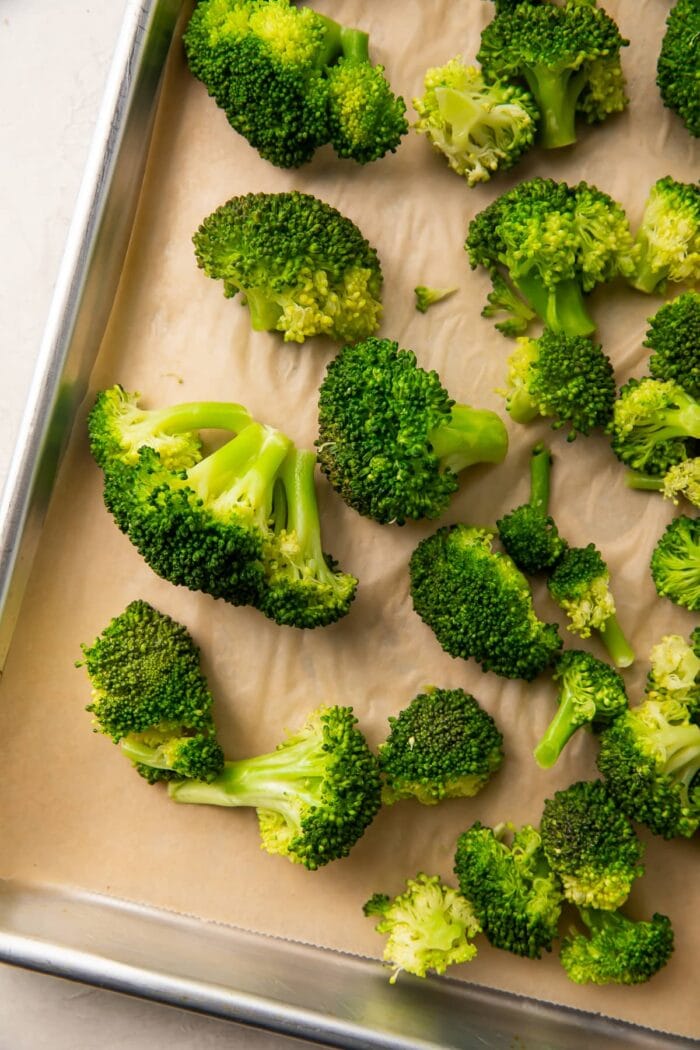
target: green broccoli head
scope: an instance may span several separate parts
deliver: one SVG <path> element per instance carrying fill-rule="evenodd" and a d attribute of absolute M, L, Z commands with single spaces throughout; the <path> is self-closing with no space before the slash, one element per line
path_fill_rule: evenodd
<path fill-rule="evenodd" d="M 688 291 L 665 305 L 651 318 L 644 345 L 653 351 L 649 359 L 649 368 L 653 377 L 660 380 L 677 382 L 692 398 L 700 399 L 700 292 Z"/>
<path fill-rule="evenodd" d="M 650 655 L 650 670 L 648 674 L 645 692 L 650 699 L 662 701 L 667 699 L 679 701 L 686 705 L 693 718 L 700 716 L 700 628 L 696 628 L 688 642 L 680 635 L 665 635 L 652 649 Z"/>
<path fill-rule="evenodd" d="M 650 192 L 635 241 L 637 260 L 630 282 L 634 288 L 646 293 L 664 293 L 668 282 L 700 281 L 700 183 L 680 183 L 667 175 L 655 183 Z"/>
<path fill-rule="evenodd" d="M 656 912 L 649 921 L 634 921 L 615 911 L 603 911 L 585 907 L 580 913 L 588 934 L 572 931 L 569 936 L 563 938 L 560 959 L 570 979 L 577 984 L 638 984 L 646 982 L 668 962 L 674 947 L 673 930 L 669 918 Z"/>
<path fill-rule="evenodd" d="M 92 701 L 86 709 L 92 713 L 94 728 L 118 743 L 142 776 L 151 781 L 187 777 L 210 781 L 222 770 L 224 760 L 211 715 L 212 697 L 200 667 L 198 649 L 185 627 L 138 599 L 112 620 L 92 645 L 82 644 L 83 660 L 77 666 L 85 666 L 92 685 Z"/>
<path fill-rule="evenodd" d="M 700 138 L 700 97 L 697 84 L 700 80 L 700 60 L 697 41 L 700 37 L 700 12 L 696 0 L 676 0 L 669 13 L 658 59 L 656 82 L 665 106 L 677 114 L 691 135 Z"/>
<path fill-rule="evenodd" d="M 362 164 L 379 159 L 388 151 L 394 152 L 402 137 L 408 129 L 403 98 L 394 95 L 384 73 L 384 67 L 380 65 L 372 66 L 367 51 L 365 35 L 357 33 L 357 37 L 364 39 L 365 47 L 355 47 L 352 54 L 342 57 L 326 70 L 329 112 L 329 140 L 339 156 L 357 161 Z"/>
<path fill-rule="evenodd" d="M 507 451 L 507 433 L 501 419 L 493 412 L 453 403 L 435 371 L 428 372 L 417 366 L 415 354 L 386 339 L 370 338 L 354 346 L 345 346 L 330 364 L 320 388 L 318 454 L 321 469 L 346 503 L 362 514 L 384 523 L 439 516 L 458 487 L 457 474 L 471 464 L 502 461 Z"/>
<path fill-rule="evenodd" d="M 522 572 L 533 574 L 551 569 L 563 554 L 568 544 L 559 534 L 556 524 L 548 513 L 552 456 L 548 448 L 541 442 L 534 446 L 530 459 L 530 472 L 531 482 L 529 502 L 518 507 L 497 521 L 499 537 L 507 553 Z"/>
<path fill-rule="evenodd" d="M 304 342 L 309 336 L 326 335 L 336 340 L 353 342 L 369 336 L 377 329 L 381 315 L 382 274 L 377 255 L 354 223 L 325 202 L 307 194 L 295 191 L 279 193 L 253 193 L 231 199 L 205 219 L 193 237 L 198 265 L 209 276 L 223 281 L 226 298 L 242 293 L 254 329 L 281 331 L 286 341 Z"/>
<path fill-rule="evenodd" d="M 380 782 L 377 762 L 359 729 L 351 707 L 332 706 L 315 709 L 298 731 L 289 735 L 272 753 L 226 763 L 220 775 L 211 784 L 193 780 L 169 784 L 169 794 L 176 802 L 234 807 L 252 807 L 257 809 L 262 848 L 270 854 L 283 856 L 312 870 L 347 855 L 372 821 L 380 806 Z"/>
<path fill-rule="evenodd" d="M 700 611 L 700 519 L 681 515 L 671 521 L 657 542 L 651 556 L 651 574 L 658 594 L 694 612 Z"/>
<path fill-rule="evenodd" d="M 424 76 L 424 95 L 412 101 L 419 118 L 413 127 L 419 132 L 427 135 L 433 146 L 447 158 L 450 167 L 472 186 L 489 179 L 496 171 L 510 169 L 533 144 L 539 117 L 539 113 L 531 95 L 521 87 L 506 83 L 487 83 L 482 73 L 474 66 L 467 66 L 457 56 L 443 66 L 429 69 Z"/>
<path fill-rule="evenodd" d="M 628 701 L 624 681 L 616 670 L 587 652 L 580 650 L 565 650 L 558 659 L 553 674 L 554 679 L 559 684 L 558 707 L 556 714 L 535 748 L 534 757 L 541 768 L 549 768 L 555 764 L 565 746 L 577 730 L 586 725 L 596 730 L 609 723 L 627 709 Z"/>
<path fill-rule="evenodd" d="M 671 467 L 684 463 L 690 456 L 690 439 L 700 438 L 700 404 L 686 390 L 673 380 L 665 381 L 647 377 L 640 379 L 631 379 L 621 389 L 614 405 L 613 416 L 609 426 L 612 449 L 619 459 L 636 471 L 656 476 L 664 475 Z"/>
<path fill-rule="evenodd" d="M 443 884 L 440 877 L 419 873 L 416 878 L 407 880 L 405 891 L 392 899 L 384 894 L 376 894 L 365 903 L 363 910 L 365 915 L 378 917 L 377 932 L 388 935 L 382 959 L 394 970 L 389 982 L 394 983 L 402 971 L 424 978 L 430 970 L 442 975 L 448 966 L 469 961 L 476 955 L 477 949 L 470 941 L 482 930 L 469 901 L 454 889 Z"/>
<path fill-rule="evenodd" d="M 528 583 L 508 556 L 492 550 L 493 532 L 463 525 L 442 528 L 419 544 L 411 558 L 409 569 L 411 594 L 416 612 L 434 632 L 440 645 L 452 656 L 467 659 L 473 656 L 483 668 L 509 678 L 532 679 L 554 661 L 562 643 L 556 625 L 542 623 L 536 616 Z"/>
<path fill-rule="evenodd" d="M 549 951 L 556 936 L 563 897 L 558 879 L 549 867 L 542 847 L 540 834 L 533 826 L 525 825 L 516 831 L 512 825 L 500 825 L 492 829 L 477 821 L 458 838 L 455 859 L 455 871 L 461 892 L 471 903 L 475 914 L 491 944 L 520 956 L 539 958 L 543 950 Z"/>
<path fill-rule="evenodd" d="M 382 802 L 389 805 L 403 798 L 415 798 L 423 804 L 433 805 L 445 798 L 470 797 L 478 793 L 503 761 L 502 736 L 491 716 L 481 707 L 474 697 L 461 690 L 432 689 L 415 697 L 399 715 L 389 717 L 390 734 L 379 750 L 379 764 L 383 777 Z"/>
<path fill-rule="evenodd" d="M 415 301 L 415 305 L 417 312 L 426 313 L 431 306 L 454 294 L 457 288 L 439 289 L 421 285 L 414 288 Z"/>

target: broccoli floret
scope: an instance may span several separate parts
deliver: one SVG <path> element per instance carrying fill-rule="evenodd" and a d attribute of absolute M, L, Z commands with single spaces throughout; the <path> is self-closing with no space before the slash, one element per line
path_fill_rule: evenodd
<path fill-rule="evenodd" d="M 678 382 L 691 397 L 700 398 L 700 292 L 688 291 L 662 307 L 649 321 L 649 328 L 643 345 L 653 351 L 649 359 L 649 368 L 653 377 L 660 380 Z"/>
<path fill-rule="evenodd" d="M 698 47 L 700 36 L 700 10 L 696 0 L 678 0 L 671 9 L 666 22 L 666 29 L 658 59 L 656 81 L 664 104 L 678 115 L 691 135 L 700 138 L 700 95 L 698 88 L 700 81 L 700 51 Z"/>
<path fill-rule="evenodd" d="M 278 854 L 311 870 L 347 855 L 372 821 L 380 806 L 380 783 L 377 762 L 359 729 L 351 707 L 333 706 L 320 708 L 311 713 L 303 727 L 290 735 L 271 753 L 236 761 L 227 761 L 221 774 L 210 783 L 192 780 L 169 784 L 169 794 L 176 802 L 233 807 L 252 807 L 257 810 L 262 848 L 271 854 Z"/>
<path fill-rule="evenodd" d="M 448 395 L 435 371 L 427 372 L 417 365 L 414 353 L 387 339 L 370 338 L 356 345 L 344 347 L 329 365 L 320 389 L 318 455 L 321 469 L 345 502 L 359 512 L 384 524 L 440 515 L 458 487 L 458 473 L 476 463 L 501 463 L 507 452 L 507 432 L 499 416 L 493 412 L 456 404 Z"/>
<path fill-rule="evenodd" d="M 658 541 L 652 553 L 651 564 L 651 574 L 658 594 L 694 612 L 700 611 L 700 519 L 682 515 L 671 521 Z"/>
<path fill-rule="evenodd" d="M 476 795 L 500 766 L 503 759 L 502 736 L 491 716 L 481 707 L 474 697 L 461 690 L 432 689 L 415 697 L 399 715 L 389 717 L 390 731 L 388 738 L 379 748 L 379 763 L 383 778 L 382 801 L 389 805 L 401 799 L 414 797 L 423 804 L 433 805 L 445 798 L 468 797 Z"/>
<path fill-rule="evenodd" d="M 477 56 L 488 79 L 525 81 L 541 112 L 541 144 L 546 148 L 564 147 L 576 141 L 575 119 L 579 109 L 586 119 L 598 121 L 610 114 L 623 110 L 627 102 L 620 62 L 620 50 L 630 42 L 622 37 L 616 24 L 604 11 L 591 4 L 572 0 L 560 7 L 552 3 L 540 4 L 522 3 L 499 14 L 482 32 L 480 49 Z"/>
<path fill-rule="evenodd" d="M 190 68 L 224 112 L 229 122 L 265 159 L 282 168 L 296 167 L 310 160 L 317 148 L 330 141 L 339 154 L 365 164 L 395 150 L 407 128 L 404 99 L 394 96 L 380 66 L 371 66 L 366 32 L 348 28 L 308 8 L 296 8 L 286 0 L 204 0 L 197 5 L 183 39 Z"/>
<path fill-rule="evenodd" d="M 442 648 L 452 656 L 467 659 L 473 656 L 485 670 L 491 670 L 505 677 L 531 680 L 553 662 L 562 644 L 556 625 L 543 623 L 536 616 L 528 583 L 508 556 L 492 550 L 493 532 L 462 525 L 441 528 L 420 543 L 412 555 L 409 568 L 411 594 L 416 612 L 433 631 Z"/>
<path fill-rule="evenodd" d="M 614 405 L 613 417 L 609 426 L 612 449 L 619 459 L 637 472 L 661 477 L 672 467 L 683 463 L 690 458 L 690 439 L 700 438 L 700 404 L 674 380 L 663 381 L 646 377 L 641 379 L 631 379 L 621 389 Z"/>
<path fill-rule="evenodd" d="M 637 260 L 630 282 L 635 289 L 646 293 L 664 293 L 668 282 L 700 281 L 700 183 L 681 183 L 668 176 L 657 181 L 651 189 L 635 241 Z"/>
<path fill-rule="evenodd" d="M 414 289 L 416 310 L 422 313 L 426 313 L 431 306 L 454 294 L 457 288 L 440 289 L 424 286 L 418 286 Z"/>
<path fill-rule="evenodd" d="M 303 342 L 310 337 L 323 334 L 337 340 L 353 342 L 372 334 L 378 327 L 381 314 L 382 275 L 377 255 L 355 224 L 330 205 L 310 195 L 295 191 L 279 193 L 259 193 L 233 198 L 205 219 L 193 238 L 198 265 L 210 277 L 223 280 L 225 297 L 233 297 L 240 291 L 249 310 L 253 329 L 283 331 L 285 341 Z"/>
<path fill-rule="evenodd" d="M 588 652 L 577 650 L 566 650 L 559 657 L 552 676 L 559 684 L 558 707 L 557 713 L 535 748 L 534 757 L 541 768 L 549 768 L 555 764 L 565 746 L 577 730 L 585 725 L 597 730 L 627 710 L 628 702 L 624 681 L 617 671 Z"/>
<path fill-rule="evenodd" d="M 574 931 L 562 940 L 560 959 L 570 979 L 577 984 L 637 984 L 646 982 L 668 962 L 674 947 L 673 930 L 669 918 L 656 912 L 649 921 L 634 921 L 615 911 L 603 911 L 585 907 L 579 912 L 588 931 L 588 935 Z"/>
<path fill-rule="evenodd" d="M 598 766 L 618 804 L 629 817 L 646 825 L 653 833 L 668 839 L 678 836 L 691 837 L 700 825 L 700 727 L 691 722 L 688 706 L 674 699 L 661 700 L 647 699 L 641 705 L 629 709 L 601 733 Z"/>
<path fill-rule="evenodd" d="M 588 435 L 594 427 L 605 427 L 612 417 L 616 388 L 612 364 L 599 346 L 582 336 L 569 336 L 546 329 L 538 339 L 522 337 L 517 340 L 517 346 L 508 359 L 507 387 L 504 393 L 507 411 L 515 422 L 526 424 L 541 416 L 552 418 L 552 429 L 569 428 L 567 440 L 572 441 L 578 433 Z"/>
<path fill-rule="evenodd" d="M 492 290 L 487 296 L 487 304 L 482 310 L 481 315 L 486 318 L 497 317 L 504 313 L 506 318 L 495 323 L 495 328 L 507 337 L 513 337 L 524 334 L 536 314 L 497 270 L 491 271 Z"/>
<path fill-rule="evenodd" d="M 581 183 L 574 187 L 550 179 L 534 178 L 516 185 L 475 216 L 470 225 L 466 245 L 472 269 L 481 264 L 492 274 L 508 279 L 516 291 L 552 331 L 574 336 L 591 334 L 596 327 L 587 312 L 583 296 L 597 285 L 621 274 L 629 275 L 633 270 L 632 239 L 627 219 L 621 207 L 596 187 Z M 524 327 L 524 319 L 517 314 L 510 323 L 519 330 Z"/>
<path fill-rule="evenodd" d="M 700 714 L 700 628 L 695 628 L 688 643 L 681 635 L 665 635 L 652 649 L 650 655 L 650 667 L 645 690 L 648 697 L 655 700 L 677 700 L 686 706 L 695 720 Z"/>
<path fill-rule="evenodd" d="M 384 894 L 375 894 L 362 906 L 365 916 L 376 916 L 381 919 L 374 929 L 388 936 L 382 958 L 393 970 L 389 983 L 394 984 L 401 971 L 425 978 L 429 970 L 442 975 L 448 966 L 469 961 L 476 955 L 477 949 L 470 941 L 482 930 L 468 900 L 454 889 L 443 884 L 440 877 L 419 873 L 416 878 L 407 880 L 405 891 L 392 899 Z"/>
<path fill-rule="evenodd" d="M 540 828 L 543 849 L 550 867 L 561 879 L 564 896 L 577 905 L 612 911 L 621 906 L 629 895 L 634 880 L 645 872 L 640 862 L 645 851 L 628 818 L 618 807 L 613 797 L 602 781 L 579 781 L 545 801 Z"/>
<path fill-rule="evenodd" d="M 628 471 L 625 477 L 626 485 L 634 490 L 653 491 L 660 492 L 665 498 L 677 505 L 681 496 L 696 507 L 700 507 L 700 457 L 695 456 L 681 461 L 668 468 L 665 474 L 660 475 L 642 474 L 635 471 Z"/>
<path fill-rule="evenodd" d="M 511 824 L 502 824 L 491 830 L 477 821 L 459 837 L 455 857 L 455 871 L 461 892 L 471 903 L 475 914 L 491 944 L 521 956 L 539 959 L 543 950 L 551 950 L 552 941 L 556 938 L 562 902 L 562 894 L 558 878 L 549 868 L 538 831 L 528 824 L 516 831 Z M 512 836 L 510 846 L 505 840 Z"/>
<path fill-rule="evenodd" d="M 552 458 L 549 450 L 541 442 L 534 446 L 530 459 L 530 470 L 531 482 L 529 502 L 518 507 L 497 521 L 499 536 L 507 553 L 522 572 L 533 574 L 552 569 L 567 548 L 567 543 L 560 535 L 552 517 L 548 514 L 551 466 Z"/>
<path fill-rule="evenodd" d="M 200 667 L 199 651 L 186 628 L 141 600 L 136 600 L 112 621 L 91 645 L 82 644 L 84 659 L 76 666 L 85 666 L 92 685 L 92 701 L 86 709 L 92 713 L 94 730 L 108 735 L 134 764 L 138 772 L 150 782 L 182 777 L 210 781 L 222 770 L 224 761 L 211 714 L 212 697 Z"/>
<path fill-rule="evenodd" d="M 539 113 L 531 95 L 520 87 L 505 83 L 487 83 L 482 73 L 474 66 L 466 66 L 458 55 L 443 66 L 429 69 L 424 76 L 424 95 L 412 101 L 419 118 L 414 126 L 415 130 L 428 136 L 433 146 L 447 158 L 450 167 L 471 186 L 490 179 L 493 173 L 511 168 L 533 144 L 539 117 Z"/>

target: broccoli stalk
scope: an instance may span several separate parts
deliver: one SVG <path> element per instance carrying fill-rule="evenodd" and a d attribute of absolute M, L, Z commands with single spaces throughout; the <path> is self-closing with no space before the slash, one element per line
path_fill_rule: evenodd
<path fill-rule="evenodd" d="M 551 569 L 566 550 L 567 543 L 559 534 L 553 519 L 548 515 L 552 458 L 549 449 L 541 442 L 533 447 L 530 459 L 530 501 L 518 507 L 497 521 L 499 536 L 506 551 L 520 570 L 526 573 L 536 573 Z"/>
<path fill-rule="evenodd" d="M 674 947 L 673 930 L 669 918 L 656 912 L 649 921 L 633 921 L 619 912 L 582 908 L 579 913 L 588 931 L 588 935 L 573 931 L 563 939 L 560 958 L 569 978 L 576 984 L 618 984 L 631 985 L 646 982 L 668 962 Z"/>

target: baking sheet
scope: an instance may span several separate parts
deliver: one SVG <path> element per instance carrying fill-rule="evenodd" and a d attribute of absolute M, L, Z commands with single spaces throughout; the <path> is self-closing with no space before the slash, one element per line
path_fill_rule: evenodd
<path fill-rule="evenodd" d="M 158 581 L 115 527 L 101 504 L 101 477 L 86 451 L 85 406 L 64 465 L 0 691 L 0 725 L 7 752 L 0 802 L 4 814 L 2 874 L 104 892 L 255 930 L 369 955 L 380 955 L 382 943 L 359 908 L 375 889 L 394 893 L 419 869 L 450 875 L 455 837 L 474 820 L 538 821 L 544 797 L 578 778 L 595 775 L 593 743 L 580 733 L 552 772 L 538 771 L 529 753 L 554 710 L 554 689 L 546 677 L 529 686 L 482 674 L 474 664 L 449 659 L 411 609 L 405 568 L 411 550 L 437 523 L 388 528 L 360 519 L 319 483 L 326 546 L 362 583 L 351 615 L 333 627 L 306 633 L 277 627 L 252 610 L 235 609 Z M 353 218 L 380 253 L 386 278 L 384 334 L 415 350 L 421 364 L 437 368 L 455 399 L 497 409 L 509 344 L 479 315 L 488 286 L 484 274 L 469 272 L 462 246 L 469 218 L 511 183 L 534 174 L 594 182 L 621 201 L 635 222 L 652 181 L 666 173 L 687 181 L 697 174 L 696 145 L 659 103 L 653 83 L 654 51 L 666 12 L 663 4 L 608 4 L 632 44 L 624 57 L 633 103 L 629 112 L 582 136 L 577 149 L 558 155 L 534 154 L 509 178 L 469 191 L 418 136 L 408 136 L 395 156 L 361 169 L 324 151 L 297 173 L 267 166 L 235 133 L 185 68 L 179 48 L 173 56 L 127 267 L 92 382 L 92 391 L 117 381 L 143 392 L 149 404 L 229 396 L 306 447 L 314 441 L 317 385 L 335 347 L 322 339 L 298 347 L 249 329 L 247 312 L 196 269 L 189 238 L 203 217 L 234 193 L 297 188 L 319 195 Z M 508 761 L 479 797 L 425 809 L 407 801 L 382 812 L 348 859 L 313 874 L 260 852 L 255 814 L 173 806 L 162 792 L 141 782 L 106 738 L 90 736 L 87 677 L 73 667 L 82 640 L 90 640 L 137 595 L 186 623 L 201 646 L 217 705 L 222 740 L 231 758 L 269 749 L 318 702 L 352 703 L 372 743 L 386 735 L 386 719 L 428 683 L 470 689 L 492 713 L 504 732 Z M 621 619 L 642 658 L 626 676 L 632 697 L 643 687 L 648 649 L 664 632 L 690 632 L 694 618 L 656 597 L 646 566 L 653 543 L 675 510 L 658 497 L 626 491 L 622 471 L 601 437 L 567 443 L 542 423 L 526 429 L 510 425 L 511 451 L 505 465 L 470 472 L 444 521 L 489 522 L 526 497 L 528 448 L 540 436 L 550 440 L 556 456 L 552 506 L 562 531 L 573 543 L 597 542 L 610 564 Z M 634 913 L 667 912 L 675 922 L 678 948 L 669 966 L 644 989 L 580 989 L 570 984 L 553 956 L 534 964 L 483 946 L 476 961 L 458 971 L 466 979 L 692 1036 L 699 1030 L 692 961 L 700 933 L 693 867 L 698 841 L 666 843 L 649 839 L 646 877 L 637 883 L 629 905 Z M 424 67 L 444 61 L 459 49 L 472 56 L 490 6 L 418 2 L 395 8 L 350 0 L 317 8 L 370 31 L 375 53 L 408 99 L 419 91 Z M 592 308 L 620 381 L 643 372 L 645 320 L 660 304 L 619 287 L 598 290 Z M 460 283 L 459 293 L 423 317 L 414 311 L 412 287 Z M 556 620 L 558 613 L 540 587 L 536 602 L 543 617 Z M 40 762 L 41 775 L 27 784 L 27 768 Z"/>

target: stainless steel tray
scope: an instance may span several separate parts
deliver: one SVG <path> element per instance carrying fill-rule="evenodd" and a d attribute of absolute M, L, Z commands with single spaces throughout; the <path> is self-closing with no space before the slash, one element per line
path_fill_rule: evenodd
<path fill-rule="evenodd" d="M 246 932 L 109 898 L 39 883 L 29 885 L 0 880 L 0 959 L 6 962 L 339 1047 L 368 1048 L 532 1047 L 571 1050 L 591 1046 L 656 1048 L 693 1045 L 691 1041 L 545 1003 L 450 980 L 403 978 L 397 987 L 389 987 L 385 970 L 376 962 Z M 107 322 L 131 232 L 156 109 L 162 71 L 183 5 L 181 0 L 146 0 L 128 7 L 64 257 L 20 437 L 0 507 L 0 665 L 4 662 L 65 445 Z"/>

